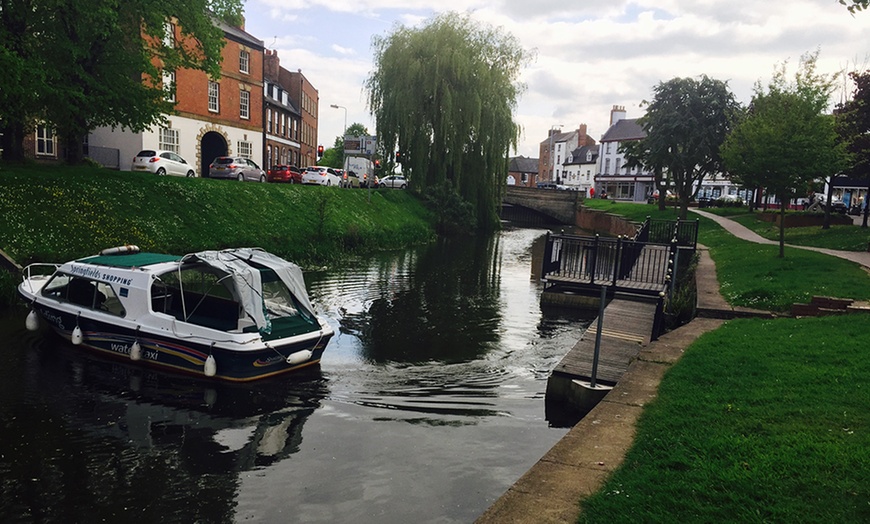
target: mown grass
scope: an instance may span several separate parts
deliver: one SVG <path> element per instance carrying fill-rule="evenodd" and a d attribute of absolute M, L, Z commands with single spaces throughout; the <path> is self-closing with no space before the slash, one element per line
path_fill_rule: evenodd
<path fill-rule="evenodd" d="M 797 227 L 789 227 L 784 229 L 784 241 L 788 244 L 817 247 L 848 251 L 866 251 L 870 242 L 870 228 L 864 228 L 853 225 L 832 225 L 826 231 L 819 226 Z M 768 239 L 779 241 L 779 226 L 775 223 L 761 220 L 761 213 L 756 212 L 750 214 L 744 213 L 730 218 Z"/>
<path fill-rule="evenodd" d="M 639 420 L 635 440 L 622 465 L 598 492 L 581 502 L 580 522 L 869 522 L 870 518 L 870 394 L 870 314 L 853 314 L 815 318 L 744 319 L 731 321 L 699 338 L 664 376 L 656 400 L 646 406 Z M 792 296 L 820 294 L 867 299 L 870 275 L 837 258 L 797 249 L 787 249 L 785 260 L 776 258 L 776 246 L 761 246 L 736 239 L 712 221 L 701 219 L 700 241 L 710 249 L 725 296 L 733 304 L 760 307 L 787 303 Z M 605 205 L 592 204 L 637 220 L 649 215 L 665 218 L 653 206 L 626 204 Z"/>
<path fill-rule="evenodd" d="M 180 254 L 207 249 L 255 245 L 308 267 L 331 265 L 354 255 L 428 242 L 435 236 L 429 211 L 410 193 L 397 190 L 354 190 L 311 186 L 244 183 L 223 180 L 174 178 L 85 167 L 29 166 L 0 166 L 0 248 L 22 265 L 37 261 L 60 262 L 96 253 L 103 248 L 126 244 L 138 245 L 142 250 Z"/>
<path fill-rule="evenodd" d="M 815 295 L 830 296 L 860 300 L 870 300 L 870 280 L 866 271 L 851 262 L 819 253 L 796 248 L 787 248 L 783 259 L 778 257 L 778 246 L 757 244 L 736 238 L 713 221 L 690 213 L 689 219 L 699 219 L 699 242 L 708 247 L 715 262 L 722 295 L 732 305 L 779 312 L 788 311 L 793 303 L 806 303 Z M 587 200 L 584 204 L 592 208 L 601 209 L 640 222 L 647 217 L 662 219 L 675 219 L 678 213 L 672 207 L 660 212 L 656 205 L 624 203 L 605 200 Z M 862 230 L 859 226 L 840 226 L 846 229 L 817 230 L 820 236 L 839 239 L 853 235 L 847 229 Z M 734 211 L 729 208 L 722 208 L 727 215 Z"/>
<path fill-rule="evenodd" d="M 635 442 L 624 463 L 602 490 L 584 502 L 580 522 L 870 522 L 870 385 L 870 360 L 865 357 L 870 344 L 870 314 L 807 319 L 735 320 L 700 338 L 662 380 L 657 400 L 646 407 L 640 419 Z"/>

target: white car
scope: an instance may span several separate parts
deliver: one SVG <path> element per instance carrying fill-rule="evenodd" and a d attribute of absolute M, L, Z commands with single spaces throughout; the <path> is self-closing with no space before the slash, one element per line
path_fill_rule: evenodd
<path fill-rule="evenodd" d="M 145 171 L 159 175 L 171 175 L 191 177 L 195 177 L 196 173 L 192 166 L 183 158 L 179 155 L 171 151 L 157 150 L 142 150 L 133 158 L 131 169 L 133 171 Z"/>
<path fill-rule="evenodd" d="M 302 178 L 302 184 L 316 184 L 328 186 L 340 186 L 342 180 L 333 168 L 321 166 L 310 166 L 304 171 Z"/>

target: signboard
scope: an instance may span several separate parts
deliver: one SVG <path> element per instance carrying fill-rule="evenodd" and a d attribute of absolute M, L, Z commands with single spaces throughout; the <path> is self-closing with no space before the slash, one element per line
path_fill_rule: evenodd
<path fill-rule="evenodd" d="M 354 136 L 346 135 L 344 138 L 344 155 L 371 155 L 375 153 L 377 142 L 376 136 Z"/>

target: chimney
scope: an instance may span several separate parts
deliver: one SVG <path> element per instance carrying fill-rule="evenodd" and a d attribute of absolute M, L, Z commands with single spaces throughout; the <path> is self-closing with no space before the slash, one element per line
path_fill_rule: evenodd
<path fill-rule="evenodd" d="M 266 49 L 264 56 L 264 76 L 270 79 L 278 81 L 279 77 L 279 73 L 280 61 L 276 50 L 272 50 Z"/>
<path fill-rule="evenodd" d="M 612 126 L 617 122 L 626 118 L 626 114 L 624 106 L 615 105 L 612 107 L 611 114 L 610 125 Z"/>

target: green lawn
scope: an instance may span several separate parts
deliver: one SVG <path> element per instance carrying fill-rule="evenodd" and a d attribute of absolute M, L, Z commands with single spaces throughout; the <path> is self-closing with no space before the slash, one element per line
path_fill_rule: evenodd
<path fill-rule="evenodd" d="M 806 319 L 735 320 L 700 338 L 662 380 L 658 398 L 646 407 L 639 422 L 635 443 L 622 466 L 599 492 L 583 502 L 582 523 L 642 522 L 870 522 L 870 384 L 870 329 L 870 314 Z"/>

